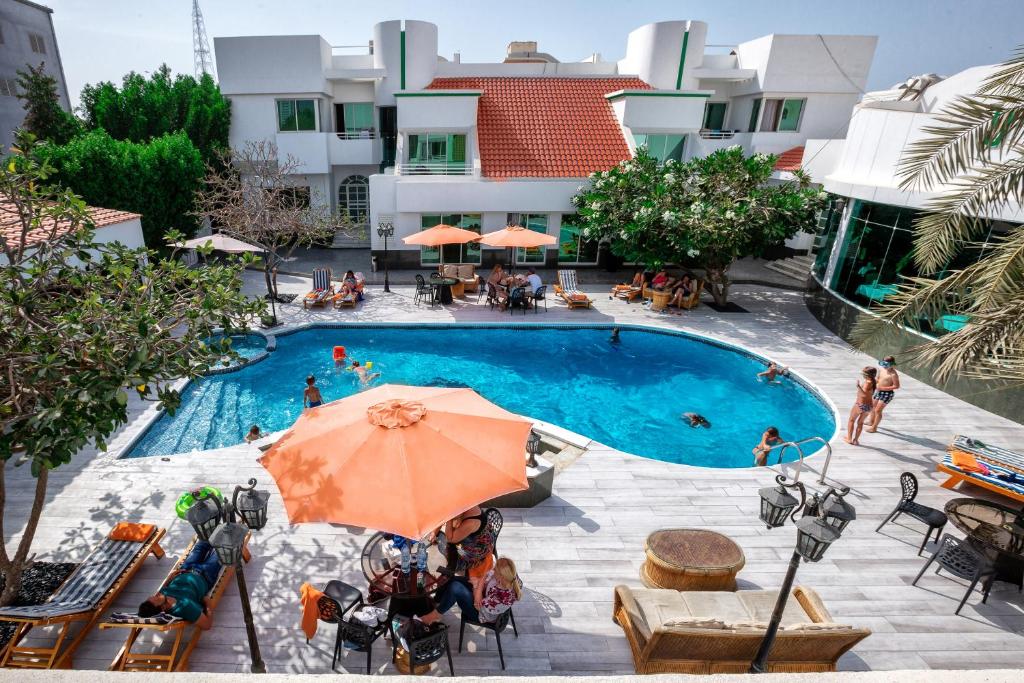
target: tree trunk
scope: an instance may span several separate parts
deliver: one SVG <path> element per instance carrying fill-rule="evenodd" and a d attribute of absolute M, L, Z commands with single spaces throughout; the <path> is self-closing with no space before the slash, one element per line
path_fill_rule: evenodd
<path fill-rule="evenodd" d="M 35 492 L 32 507 L 25 528 L 14 557 L 4 566 L 5 584 L 3 591 L 0 595 L 0 606 L 8 606 L 14 599 L 20 590 L 24 571 L 31 562 L 27 560 L 45 501 L 48 478 L 48 468 L 42 467 L 36 481 Z"/>
<path fill-rule="evenodd" d="M 728 266 L 724 267 L 707 267 L 706 274 L 711 293 L 716 304 L 723 307 L 727 305 L 730 282 L 727 274 L 728 270 Z"/>

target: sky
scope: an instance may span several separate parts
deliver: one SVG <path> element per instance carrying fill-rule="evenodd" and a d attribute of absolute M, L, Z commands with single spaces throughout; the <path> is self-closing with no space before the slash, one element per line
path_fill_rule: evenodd
<path fill-rule="evenodd" d="M 510 40 L 537 40 L 540 49 L 563 61 L 577 61 L 597 51 L 606 61 L 622 58 L 628 32 L 648 22 L 675 19 L 696 19 L 709 23 L 707 43 L 732 45 L 770 33 L 876 34 L 879 38 L 867 90 L 884 89 L 911 76 L 931 72 L 947 76 L 966 67 L 1003 61 L 1024 41 L 1024 0 L 601 0 L 520 0 L 504 3 L 485 0 L 354 2 L 347 0 L 200 0 L 212 49 L 215 36 L 298 34 L 322 34 L 331 45 L 366 44 L 376 22 L 392 19 L 421 19 L 439 25 L 439 53 L 448 57 L 457 50 L 467 62 L 500 62 Z M 166 62 L 174 72 L 193 73 L 191 0 L 36 0 L 51 7 L 71 99 L 76 104 L 82 85 L 107 80 L 118 82 L 129 71 L 147 72 Z"/>

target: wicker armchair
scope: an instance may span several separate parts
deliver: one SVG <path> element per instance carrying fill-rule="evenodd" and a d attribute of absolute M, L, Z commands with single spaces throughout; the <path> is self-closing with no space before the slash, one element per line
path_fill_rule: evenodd
<path fill-rule="evenodd" d="M 634 589 L 624 586 L 616 586 L 612 619 L 623 628 L 632 652 L 636 673 L 679 673 L 702 674 L 747 672 L 762 640 L 778 591 L 750 591 L 728 592 L 705 591 L 681 592 L 663 589 Z M 768 661 L 769 672 L 835 672 L 838 659 L 871 631 L 834 623 L 818 596 L 812 589 L 799 586 L 794 588 Z"/>

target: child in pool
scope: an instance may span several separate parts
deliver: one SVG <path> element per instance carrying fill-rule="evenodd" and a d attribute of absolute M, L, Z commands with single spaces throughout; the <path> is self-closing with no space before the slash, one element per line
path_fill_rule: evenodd
<path fill-rule="evenodd" d="M 265 437 L 266 435 L 261 432 L 259 426 L 254 424 L 250 429 L 245 438 L 246 443 L 252 443 L 256 441 Z"/>
<path fill-rule="evenodd" d="M 758 378 L 764 377 L 768 383 L 776 382 L 775 381 L 777 377 L 784 377 L 788 375 L 788 370 L 785 366 L 779 365 L 774 362 L 770 362 L 767 370 L 757 374 Z"/>
<path fill-rule="evenodd" d="M 319 390 L 315 385 L 315 377 L 311 375 L 306 378 L 306 387 L 303 396 L 303 407 L 315 408 L 323 404 L 323 398 Z"/>
<path fill-rule="evenodd" d="M 380 376 L 380 372 L 370 374 L 365 367 L 360 364 L 358 360 L 352 360 L 352 370 L 358 375 L 361 385 L 367 385 L 375 379 Z"/>
<path fill-rule="evenodd" d="M 782 442 L 777 428 L 773 426 L 769 426 L 763 434 L 761 441 L 752 451 L 755 458 L 755 466 L 766 466 L 768 455 L 772 447 Z"/>

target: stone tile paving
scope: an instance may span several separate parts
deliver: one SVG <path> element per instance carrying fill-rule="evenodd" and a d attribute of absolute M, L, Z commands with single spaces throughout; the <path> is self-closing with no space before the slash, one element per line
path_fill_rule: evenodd
<path fill-rule="evenodd" d="M 625 638 L 611 620 L 612 587 L 620 583 L 638 586 L 644 539 L 654 529 L 673 526 L 708 527 L 729 535 L 743 547 L 748 562 L 740 574 L 741 588 L 776 587 L 781 581 L 796 533 L 792 527 L 768 531 L 757 521 L 758 488 L 770 484 L 776 468 L 719 470 L 671 464 L 640 458 L 592 442 L 586 453 L 555 480 L 555 495 L 536 509 L 507 510 L 500 550 L 518 561 L 528 592 L 515 609 L 521 636 L 503 638 L 509 675 L 627 673 L 633 671 Z M 971 406 L 907 377 L 878 435 L 865 435 L 861 449 L 836 441 L 829 478 L 851 486 L 858 517 L 820 563 L 802 566 L 797 581 L 816 588 L 838 621 L 870 627 L 874 633 L 839 662 L 845 670 L 1018 667 L 1024 652 L 1024 601 L 1014 588 L 998 583 L 986 606 L 975 595 L 959 617 L 952 615 L 965 584 L 929 574 L 916 588 L 909 585 L 924 560 L 915 556 L 922 529 L 915 522 L 889 524 L 880 535 L 873 530 L 899 497 L 899 472 L 913 471 L 922 482 L 920 501 L 938 507 L 956 495 L 986 495 L 978 488 L 956 493 L 942 489 L 934 465 L 954 431 L 964 431 L 1010 447 L 1024 445 L 1024 427 Z M 81 453 L 71 465 L 52 472 L 49 497 L 35 546 L 42 559 L 78 559 L 118 519 L 145 520 L 169 526 L 166 548 L 172 554 L 182 551 L 192 530 L 173 515 L 173 500 L 185 489 L 207 482 L 225 488 L 253 476 L 273 492 L 268 527 L 253 540 L 254 560 L 246 569 L 264 656 L 272 673 L 329 673 L 334 631 L 325 625 L 308 645 L 299 629 L 298 587 L 304 580 L 320 585 L 333 578 L 361 584 L 358 554 L 370 531 L 331 524 L 288 525 L 277 489 L 256 461 L 257 448 L 243 445 L 200 454 L 127 460 L 114 457 L 144 425 L 153 408 L 132 402 L 132 422 L 113 440 L 110 454 Z M 691 331 L 742 345 L 783 362 L 814 382 L 846 414 L 858 368 L 872 361 L 820 327 L 794 292 L 738 286 L 734 297 L 750 314 L 717 314 L 705 306 L 681 316 L 654 314 L 638 305 L 608 300 L 604 288 L 593 287 L 594 310 L 573 312 L 553 301 L 547 313 L 516 315 L 515 321 L 629 322 Z M 282 306 L 282 317 L 291 322 L 323 320 L 380 321 L 508 321 L 511 317 L 470 301 L 447 308 L 414 307 L 410 287 L 397 287 L 390 296 L 375 288 L 357 311 L 304 311 L 297 305 Z M 204 636 L 192 658 L 192 669 L 204 671 L 247 671 L 247 646 L 237 594 L 232 586 L 214 617 L 215 628 Z M 455 664 L 459 675 L 500 673 L 494 636 L 473 630 Z M 95 631 L 73 662 L 77 669 L 106 669 L 120 645 L 117 632 Z M 20 530 L 32 491 L 23 467 L 8 474 L 8 530 Z M 157 587 L 171 563 L 149 561 L 116 604 L 129 610 Z M 374 672 L 394 673 L 382 640 L 373 657 Z M 806 464 L 805 481 L 816 479 L 824 457 L 815 455 Z M 349 655 L 338 668 L 361 673 L 363 655 Z M 305 292 L 309 281 L 284 277 L 281 288 Z M 249 274 L 248 291 L 259 292 L 259 274 Z"/>

